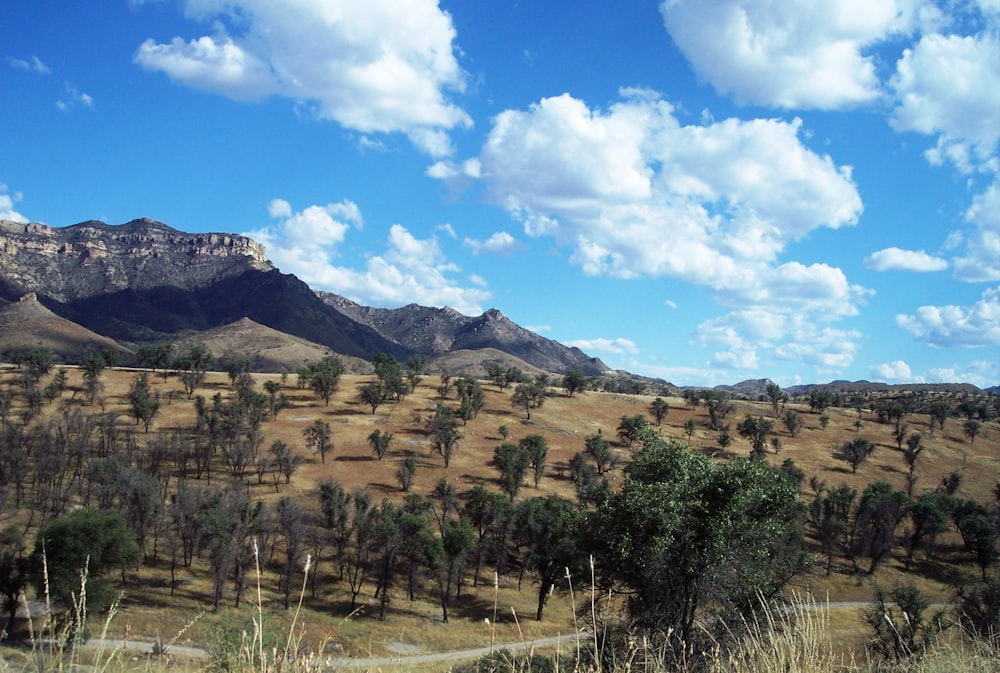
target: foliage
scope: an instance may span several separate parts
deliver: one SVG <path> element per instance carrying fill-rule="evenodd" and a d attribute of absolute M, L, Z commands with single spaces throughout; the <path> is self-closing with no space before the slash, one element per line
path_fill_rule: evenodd
<path fill-rule="evenodd" d="M 531 410 L 542 406 L 547 395 L 547 393 L 544 385 L 537 381 L 518 384 L 511 398 L 511 403 L 513 407 L 523 409 L 526 414 L 527 420 L 531 420 Z"/>
<path fill-rule="evenodd" d="M 588 512 L 585 531 L 605 587 L 617 587 L 627 593 L 629 613 L 636 624 L 668 633 L 669 646 L 679 654 L 694 641 L 696 621 L 709 619 L 704 613 L 710 609 L 722 617 L 749 613 L 762 598 L 772 599 L 803 565 L 805 550 L 798 522 L 801 512 L 797 488 L 785 476 L 761 462 L 737 459 L 716 463 L 684 446 L 646 433 L 643 446 L 626 470 L 626 478 L 618 492 L 606 493 L 593 511 Z"/>
<path fill-rule="evenodd" d="M 737 425 L 737 432 L 743 437 L 747 439 L 751 442 L 751 456 L 758 459 L 763 458 L 766 449 L 768 436 L 773 429 L 773 421 L 764 418 L 760 416 L 753 416 L 748 414 L 744 420 Z"/>
<path fill-rule="evenodd" d="M 326 454 L 334 449 L 334 444 L 330 425 L 321 419 L 315 419 L 311 425 L 306 427 L 303 432 L 307 447 L 319 453 L 321 457 L 321 462 L 325 463 Z"/>
<path fill-rule="evenodd" d="M 49 594 L 70 604 L 73 592 L 79 589 L 81 572 L 86 572 L 89 579 L 86 596 L 88 611 L 101 611 L 109 607 L 115 597 L 115 589 L 106 576 L 112 570 L 124 571 L 139 561 L 141 552 L 133 534 L 121 512 L 116 510 L 81 509 L 48 522 L 39 530 L 32 558 L 32 581 L 39 595 Z"/>
<path fill-rule="evenodd" d="M 572 370 L 566 373 L 562 380 L 562 386 L 566 391 L 568 396 L 572 398 L 575 393 L 586 390 L 587 384 L 587 379 L 580 371 Z"/>
<path fill-rule="evenodd" d="M 649 425 L 648 421 L 644 415 L 640 414 L 622 416 L 619 424 L 617 428 L 617 434 L 620 441 L 626 448 L 631 448 L 634 442 L 639 439 Z"/>
<path fill-rule="evenodd" d="M 944 628 L 943 611 L 929 617 L 924 614 L 930 606 L 929 602 L 920 590 L 911 582 L 901 582 L 888 591 L 876 583 L 873 605 L 864 614 L 863 619 L 870 628 L 871 637 L 868 649 L 881 658 L 898 661 L 921 655 L 929 647 Z"/>
<path fill-rule="evenodd" d="M 305 379 L 317 396 L 323 400 L 325 405 L 329 406 L 330 398 L 339 387 L 339 381 L 345 370 L 345 366 L 339 357 L 333 356 L 326 356 L 316 363 L 306 366 L 303 372 Z"/>
<path fill-rule="evenodd" d="M 851 465 L 852 473 L 856 473 L 857 467 L 866 460 L 874 451 L 875 447 L 873 443 L 863 438 L 856 438 L 843 443 L 839 448 L 835 456 Z"/>
<path fill-rule="evenodd" d="M 654 420 L 657 426 L 661 426 L 663 420 L 665 419 L 669 412 L 670 408 L 668 403 L 660 397 L 656 397 L 650 404 L 648 410 L 650 415 Z"/>
<path fill-rule="evenodd" d="M 434 417 L 428 423 L 427 430 L 433 450 L 443 457 L 445 468 L 449 465 L 452 457 L 462 436 L 458 430 L 458 422 L 453 411 L 439 403 L 436 408 Z"/>
<path fill-rule="evenodd" d="M 530 464 L 530 458 L 526 450 L 521 446 L 506 442 L 501 444 L 494 450 L 493 463 L 499 474 L 500 489 L 513 501 L 520 490 L 521 486 Z"/>

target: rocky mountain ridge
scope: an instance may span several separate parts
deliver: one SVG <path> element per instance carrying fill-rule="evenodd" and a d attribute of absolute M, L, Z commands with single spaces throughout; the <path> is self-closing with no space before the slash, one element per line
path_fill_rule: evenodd
<path fill-rule="evenodd" d="M 495 349 L 538 369 L 557 373 L 577 369 L 591 376 L 609 371 L 599 360 L 523 329 L 494 309 L 478 317 L 466 317 L 453 310 L 412 305 L 398 309 L 365 308 L 337 295 L 315 292 L 293 275 L 283 274 L 271 264 L 262 245 L 244 236 L 218 233 L 188 234 L 143 217 L 118 226 L 90 221 L 62 228 L 30 223 L 0 222 L 0 305 L 15 302 L 31 292 L 53 314 L 127 345 L 175 340 L 245 320 L 306 340 L 329 352 L 367 360 L 384 351 L 402 359 L 417 354 L 432 358 L 459 351 Z"/>

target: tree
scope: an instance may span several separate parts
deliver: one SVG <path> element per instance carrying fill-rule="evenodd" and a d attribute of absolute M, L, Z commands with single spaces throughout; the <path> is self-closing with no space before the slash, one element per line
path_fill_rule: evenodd
<path fill-rule="evenodd" d="M 582 566 L 583 553 L 577 543 L 578 535 L 577 529 L 580 516 L 573 504 L 557 496 L 538 497 L 523 501 L 514 512 L 514 528 L 516 537 L 525 550 L 523 562 L 525 568 L 536 575 L 539 585 L 537 600 L 536 621 L 542 621 L 544 608 L 550 594 L 558 582 Z"/>
<path fill-rule="evenodd" d="M 404 377 L 403 368 L 391 354 L 379 353 L 373 360 L 373 367 L 379 382 L 387 397 L 394 397 L 397 401 L 401 401 L 409 391 L 409 386 Z"/>
<path fill-rule="evenodd" d="M 544 386 L 536 382 L 518 383 L 511 398 L 511 403 L 513 407 L 523 409 L 526 414 L 527 420 L 531 420 L 531 410 L 537 408 L 541 407 L 547 394 Z"/>
<path fill-rule="evenodd" d="M 382 383 L 378 381 L 371 381 L 359 387 L 358 395 L 361 402 L 371 407 L 373 416 L 377 409 L 387 398 L 387 392 Z"/>
<path fill-rule="evenodd" d="M 458 430 L 458 423 L 452 410 L 438 403 L 435 414 L 428 424 L 428 431 L 433 450 L 443 457 L 446 469 L 462 437 Z"/>
<path fill-rule="evenodd" d="M 584 453 L 594 461 L 596 470 L 598 475 L 602 475 L 614 467 L 616 459 L 608 441 L 604 438 L 602 432 L 596 434 L 590 435 L 585 438 L 585 446 Z"/>
<path fill-rule="evenodd" d="M 818 414 L 822 415 L 824 411 L 834 403 L 835 395 L 831 390 L 814 390 L 809 393 L 809 405 L 811 410 Z"/>
<path fill-rule="evenodd" d="M 571 370 L 564 375 L 562 382 L 562 386 L 566 391 L 569 397 L 572 398 L 574 393 L 584 391 L 587 385 L 587 380 L 582 373 L 576 370 Z"/>
<path fill-rule="evenodd" d="M 125 569 L 134 566 L 141 557 L 141 551 L 121 512 L 115 509 L 105 510 L 82 509 L 48 522 L 39 530 L 32 556 L 33 580 L 38 595 L 50 595 L 72 605 L 72 595 L 81 598 L 81 573 L 87 572 L 86 599 L 89 612 L 101 612 L 112 604 L 116 593 L 107 575 L 114 570 L 121 571 L 123 580 Z"/>
<path fill-rule="evenodd" d="M 617 428 L 617 435 L 622 444 L 627 448 L 631 448 L 633 444 L 642 434 L 648 426 L 648 422 L 645 416 L 641 413 L 630 416 L 626 415 L 622 416 L 619 424 Z"/>
<path fill-rule="evenodd" d="M 912 523 L 907 543 L 907 555 L 904 569 L 909 569 L 916 549 L 924 540 L 928 540 L 930 549 L 933 550 L 937 536 L 948 531 L 951 525 L 951 515 L 958 503 L 954 497 L 944 493 L 932 491 L 924 494 L 907 505 L 906 513 Z"/>
<path fill-rule="evenodd" d="M 470 420 L 474 419 L 485 405 L 485 394 L 478 381 L 470 377 L 463 377 L 456 382 L 455 386 L 459 399 L 459 405 L 458 416 L 466 423 Z"/>
<path fill-rule="evenodd" d="M 796 437 L 804 425 L 801 415 L 796 411 L 792 409 L 787 409 L 782 417 L 783 422 L 791 437 Z"/>
<path fill-rule="evenodd" d="M 18 608 L 21 593 L 28 583 L 29 561 L 26 551 L 26 544 L 21 528 L 15 524 L 9 524 L 0 531 L 0 598 L 2 598 L 2 609 L 7 615 L 7 627 L 2 634 L 4 638 L 10 636 Z"/>
<path fill-rule="evenodd" d="M 655 629 L 666 635 L 669 648 L 680 658 L 695 643 L 696 623 L 709 623 L 708 610 L 718 612 L 730 624 L 742 623 L 733 615 L 748 615 L 762 600 L 772 600 L 803 565 L 806 551 L 799 524 L 801 513 L 797 487 L 780 473 L 762 462 L 738 458 L 717 463 L 684 445 L 646 433 L 618 491 L 604 494 L 597 507 L 587 513 L 579 540 L 592 550 L 602 589 L 617 588 L 625 593 L 629 614 L 636 625 Z"/>
<path fill-rule="evenodd" d="M 89 350 L 84 353 L 81 364 L 81 368 L 83 371 L 83 378 L 85 390 L 87 394 L 88 402 L 92 405 L 103 386 L 100 380 L 101 375 L 103 371 L 107 366 L 106 361 L 100 351 Z"/>
<path fill-rule="evenodd" d="M 766 385 L 766 394 L 771 406 L 771 414 L 773 418 L 778 418 L 782 411 L 787 400 L 787 396 L 778 384 L 769 380 Z"/>
<path fill-rule="evenodd" d="M 306 427 L 303 432 L 307 447 L 319 453 L 321 457 L 321 462 L 325 463 L 326 454 L 334 448 L 331 426 L 320 419 L 316 419 L 312 425 Z"/>
<path fill-rule="evenodd" d="M 668 414 L 670 409 L 669 404 L 659 396 L 650 403 L 649 410 L 650 416 L 654 419 L 657 426 L 661 426 L 662 422 Z"/>
<path fill-rule="evenodd" d="M 490 362 L 485 364 L 485 368 L 487 379 L 496 386 L 501 393 L 510 383 L 508 376 L 508 370 L 499 363 L 495 362 Z"/>
<path fill-rule="evenodd" d="M 193 399 L 195 390 L 203 383 L 208 369 L 212 362 L 212 357 L 209 351 L 202 345 L 194 345 L 186 353 L 178 357 L 174 364 L 174 368 L 177 369 L 188 399 Z"/>
<path fill-rule="evenodd" d="M 148 432 L 151 423 L 158 413 L 160 404 L 159 397 L 151 392 L 147 374 L 141 371 L 130 385 L 128 396 L 129 403 L 137 424 L 142 421 L 144 427 L 144 431 Z"/>
<path fill-rule="evenodd" d="M 308 383 L 318 397 L 324 400 L 325 405 L 329 406 L 330 399 L 339 387 L 340 379 L 346 369 L 340 357 L 334 356 L 326 356 L 318 362 L 306 367 L 305 372 Z"/>
<path fill-rule="evenodd" d="M 852 473 L 856 473 L 857 468 L 861 463 L 865 462 L 874 451 L 875 447 L 870 441 L 862 438 L 856 438 L 842 444 L 836 452 L 836 457 L 849 463 L 852 469 Z"/>
<path fill-rule="evenodd" d="M 401 489 L 405 492 L 409 492 L 413 482 L 417 469 L 418 464 L 416 457 L 411 455 L 404 458 L 397 470 L 397 480 L 400 484 Z"/>
<path fill-rule="evenodd" d="M 156 369 L 161 369 L 164 380 L 166 380 L 172 357 L 173 348 L 173 344 L 169 343 L 160 343 L 141 346 L 136 352 L 136 359 L 140 365 L 152 369 L 155 374 Z"/>
<path fill-rule="evenodd" d="M 749 440 L 752 446 L 751 452 L 751 456 L 757 458 L 762 458 L 765 453 L 768 435 L 773 430 L 773 421 L 764 418 L 760 416 L 753 416 L 748 414 L 744 420 L 737 425 L 737 432 L 743 437 Z"/>
<path fill-rule="evenodd" d="M 856 511 L 851 533 L 850 547 L 851 559 L 856 565 L 858 558 L 869 558 L 868 574 L 874 573 L 877 568 L 890 554 L 896 543 L 895 530 L 905 514 L 908 498 L 904 492 L 894 490 L 891 485 L 885 482 L 877 481 L 867 486 L 863 492 Z"/>
<path fill-rule="evenodd" d="M 531 434 L 519 440 L 518 444 L 521 449 L 525 451 L 528 457 L 530 467 L 533 473 L 534 485 L 536 489 L 543 474 L 545 469 L 548 450 L 547 442 L 543 436 L 538 434 Z"/>
<path fill-rule="evenodd" d="M 687 437 L 688 443 L 690 443 L 694 433 L 696 432 L 697 425 L 694 419 L 688 419 L 684 425 L 684 430 Z"/>
<path fill-rule="evenodd" d="M 380 462 L 387 452 L 393 435 L 387 431 L 383 432 L 377 429 L 368 435 L 368 442 Z"/>
<path fill-rule="evenodd" d="M 858 492 L 844 484 L 837 488 L 829 491 L 822 487 L 817 488 L 815 496 L 808 509 L 806 521 L 814 528 L 823 552 L 827 557 L 827 574 L 831 574 L 834 557 L 838 551 L 846 548 L 847 536 L 851 515 Z"/>
<path fill-rule="evenodd" d="M 981 428 L 981 424 L 979 420 L 970 418 L 966 420 L 963 426 L 963 432 L 970 439 L 970 444 L 974 444 L 974 440 L 979 433 Z"/>
<path fill-rule="evenodd" d="M 510 521 L 513 510 L 510 501 L 501 494 L 490 491 L 479 485 L 475 485 L 466 498 L 463 510 L 463 515 L 477 533 L 477 541 L 475 547 L 475 566 L 473 572 L 473 587 L 477 586 L 482 565 L 490 561 L 499 571 L 506 565 L 506 558 L 509 552 L 508 543 Z"/>
<path fill-rule="evenodd" d="M 517 445 L 509 443 L 503 443 L 494 450 L 493 465 L 498 470 L 501 489 L 513 502 L 519 491 L 530 464 L 530 459 L 525 449 Z"/>

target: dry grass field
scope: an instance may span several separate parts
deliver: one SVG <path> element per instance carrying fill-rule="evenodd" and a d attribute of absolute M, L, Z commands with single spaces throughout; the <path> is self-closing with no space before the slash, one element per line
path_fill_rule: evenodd
<path fill-rule="evenodd" d="M 414 392 L 399 403 L 386 402 L 374 413 L 357 399 L 357 388 L 372 378 L 347 374 L 327 407 L 308 389 L 299 389 L 292 373 L 281 388 L 290 405 L 264 424 L 265 446 L 281 439 L 303 460 L 288 485 L 258 484 L 255 474 L 245 483 L 252 496 L 270 502 L 287 495 L 306 500 L 320 479 L 333 478 L 348 490 L 367 487 L 375 499 L 403 500 L 395 472 L 403 458 L 416 454 L 419 464 L 412 492 L 427 494 L 445 477 L 462 493 L 477 485 L 498 489 L 491 455 L 501 440 L 500 425 L 507 426 L 512 441 L 537 432 L 549 443 L 548 468 L 537 489 L 528 481 L 518 498 L 554 493 L 572 499 L 576 494 L 566 468 L 573 454 L 583 449 L 585 437 L 599 431 L 612 440 L 622 415 L 647 414 L 651 397 L 590 392 L 569 396 L 555 387 L 541 408 L 532 411 L 530 423 L 510 402 L 511 388 L 502 393 L 484 381 L 487 406 L 461 429 L 462 438 L 449 467 L 430 451 L 425 426 L 439 402 L 437 376 L 426 376 Z M 362 609 L 351 614 L 348 591 L 330 579 L 331 569 L 320 559 L 317 595 L 306 594 L 300 619 L 308 645 L 335 656 L 389 655 L 413 649 L 423 652 L 452 650 L 569 632 L 578 629 L 568 596 L 552 598 L 543 623 L 534 622 L 535 590 L 527 579 L 519 592 L 516 577 L 500 577 L 500 590 L 494 593 L 492 573 L 475 589 L 467 582 L 453 606 L 451 622 L 442 624 L 440 610 L 428 589 L 427 601 L 408 602 L 401 587 L 393 589 L 388 620 L 379 622 L 371 586 L 362 593 Z M 904 490 L 907 466 L 893 439 L 892 425 L 878 423 L 867 409 L 860 415 L 854 409 L 828 408 L 829 424 L 825 429 L 807 406 L 791 404 L 807 422 L 795 438 L 776 419 L 775 428 L 783 450 L 767 457 L 775 465 L 790 457 L 806 474 L 802 497 L 810 499 L 809 477 L 814 476 L 832 486 L 846 483 L 861 492 L 869 482 L 884 480 Z M 211 587 L 204 566 L 181 570 L 175 590 L 171 593 L 169 573 L 163 564 L 130 572 L 119 614 L 110 628 L 113 636 L 167 641 L 183 630 L 180 642 L 204 643 L 220 621 L 245 619 L 246 609 L 236 614 L 228 597 L 220 614 L 211 613 Z M 973 445 L 963 434 L 961 419 L 950 418 L 943 430 L 930 431 L 926 414 L 906 417 L 912 431 L 923 433 L 926 449 L 917 462 L 915 493 L 936 487 L 943 477 L 957 470 L 964 476 L 958 496 L 989 502 L 1000 476 L 1000 429 L 996 421 L 986 423 Z M 827 577 L 823 562 L 794 582 L 795 588 L 822 601 L 869 601 L 874 580 L 891 585 L 903 570 L 898 555 L 882 566 L 877 577 L 859 577 L 842 568 Z M 934 563 L 916 563 L 913 577 L 935 602 L 951 597 L 950 581 L 978 573 L 961 552 L 956 534 L 943 540 L 942 552 Z M 661 428 L 663 435 L 687 442 L 685 424 L 692 419 L 698 424 L 690 442 L 692 449 L 724 457 L 713 432 L 707 428 L 705 407 L 690 408 L 681 398 L 669 398 L 670 410 Z M 162 404 L 149 433 L 192 426 L 196 414 L 177 377 L 149 379 Z M 117 369 L 103 373 L 104 389 L 98 402 L 83 411 L 120 410 L 123 420 L 129 417 L 126 395 L 135 372 Z M 324 463 L 306 448 L 302 430 L 318 418 L 331 425 L 335 447 Z M 850 466 L 834 457 L 834 447 L 859 435 L 878 445 L 874 454 L 852 474 Z M 288 623 L 291 615 L 281 610 L 276 571 L 264 567 L 258 587 L 273 624 Z M 863 631 L 854 609 L 830 617 L 840 645 L 849 650 Z M 84 404 L 80 371 L 69 369 L 69 389 L 60 400 L 45 407 L 43 414 L 57 413 L 61 404 Z M 216 392 L 229 396 L 229 379 L 222 373 L 211 373 L 197 393 L 210 399 Z M 393 434 L 390 451 L 377 461 L 366 438 L 376 428 Z M 738 401 L 727 421 L 734 426 L 748 414 L 768 415 L 765 403 Z M 735 433 L 729 453 L 746 456 L 750 444 Z M 0 369 L 0 386 L 15 385 L 16 369 Z M 211 481 L 222 486 L 233 478 L 217 468 Z M 281 381 L 279 375 L 254 375 L 260 391 L 265 380 Z M 586 587 L 578 587 L 577 603 L 589 601 Z M 629 450 L 613 443 L 624 464 Z M 620 467 L 611 472 L 612 483 L 621 477 Z M 142 425 L 134 427 L 142 441 Z"/>

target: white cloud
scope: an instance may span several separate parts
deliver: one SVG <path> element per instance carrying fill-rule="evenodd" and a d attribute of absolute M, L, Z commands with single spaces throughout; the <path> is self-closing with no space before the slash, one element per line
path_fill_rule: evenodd
<path fill-rule="evenodd" d="M 551 331 L 551 325 L 534 325 L 532 326 L 525 326 L 525 330 L 526 329 L 537 334 L 542 334 L 542 333 Z"/>
<path fill-rule="evenodd" d="M 0 220 L 5 220 L 24 223 L 29 221 L 26 217 L 14 209 L 14 204 L 22 199 L 20 193 L 9 194 L 7 185 L 0 183 Z"/>
<path fill-rule="evenodd" d="M 947 260 L 930 255 L 923 250 L 917 251 L 905 250 L 895 247 L 891 247 L 873 253 L 864 259 L 865 267 L 878 271 L 902 271 L 927 272 L 945 270 L 948 266 Z"/>
<path fill-rule="evenodd" d="M 1000 378 L 1000 362 L 988 360 L 974 360 L 961 366 L 944 367 L 931 369 L 929 373 L 929 381 L 946 383 L 965 382 L 984 388 L 996 385 Z"/>
<path fill-rule="evenodd" d="M 964 171 L 971 170 L 973 160 L 984 160 L 993 152 L 1000 137 L 1000 40 L 994 35 L 968 36 L 931 34 L 923 36 L 915 46 L 904 51 L 890 84 L 898 101 L 891 122 L 895 129 L 931 135 L 940 134 L 937 148 L 928 155 L 936 163 L 948 160 Z"/>
<path fill-rule="evenodd" d="M 731 93 L 742 103 L 760 104 L 792 109 L 801 108 L 835 109 L 870 102 L 881 94 L 873 57 L 867 53 L 871 46 L 898 32 L 907 32 L 917 17 L 911 0 L 821 0 L 805 3 L 764 0 L 662 0 L 660 9 L 666 28 L 695 71 L 721 93 Z"/>
<path fill-rule="evenodd" d="M 625 278 L 667 276 L 710 289 L 719 304 L 781 315 L 803 314 L 821 324 L 854 314 L 867 291 L 850 283 L 841 270 L 822 263 L 777 262 L 781 252 L 819 227 L 838 228 L 855 224 L 863 208 L 849 168 L 835 165 L 830 157 L 811 152 L 800 140 L 801 123 L 767 119 L 747 121 L 728 119 L 703 125 L 681 126 L 669 104 L 650 91 L 624 89 L 621 100 L 605 111 L 589 109 L 584 103 L 567 95 L 545 99 L 527 109 L 500 112 L 479 157 L 482 179 L 494 200 L 509 210 L 531 237 L 549 236 L 571 249 L 570 259 L 588 274 Z M 745 364 L 752 360 L 745 351 L 738 361 Z"/>
<path fill-rule="evenodd" d="M 493 234 L 487 239 L 483 241 L 467 238 L 464 239 L 463 244 L 471 249 L 474 255 L 478 255 L 482 253 L 503 255 L 511 253 L 518 249 L 521 245 L 512 235 L 505 231 L 501 231 Z"/>
<path fill-rule="evenodd" d="M 897 360 L 892 362 L 876 365 L 871 367 L 871 378 L 878 381 L 895 382 L 913 382 L 914 380 L 910 367 L 905 361 Z"/>
<path fill-rule="evenodd" d="M 56 106 L 59 110 L 66 111 L 78 105 L 87 108 L 93 108 L 93 98 L 89 94 L 80 91 L 75 87 L 67 83 L 64 87 L 66 96 L 56 101 Z"/>
<path fill-rule="evenodd" d="M 942 306 L 920 306 L 913 315 L 896 315 L 896 321 L 899 326 L 914 336 L 923 340 L 931 346 L 942 347 L 979 347 L 1000 346 L 1000 287 L 985 290 L 980 301 L 969 307 L 952 305 Z"/>
<path fill-rule="evenodd" d="M 348 200 L 323 206 L 310 206 L 297 212 L 284 199 L 273 199 L 269 205 L 269 215 L 278 220 L 277 225 L 244 234 L 265 245 L 270 259 L 285 273 L 292 273 L 315 289 L 336 292 L 362 304 L 378 306 L 399 306 L 413 302 L 434 306 L 449 306 L 463 313 L 475 315 L 483 312 L 482 304 L 492 296 L 483 286 L 482 279 L 474 276 L 469 280 L 478 288 L 463 288 L 450 277 L 459 268 L 447 260 L 434 238 L 418 239 L 399 223 L 391 226 L 386 249 L 382 254 L 370 256 L 362 270 L 336 265 L 339 249 L 351 228 L 360 229 L 363 225 L 363 217 L 357 205 Z"/>
<path fill-rule="evenodd" d="M 29 59 L 21 59 L 14 57 L 8 56 L 6 60 L 11 67 L 39 74 L 51 74 L 51 69 L 40 60 L 36 55 L 32 55 Z"/>
<path fill-rule="evenodd" d="M 318 104 L 319 115 L 361 133 L 405 133 L 418 148 L 432 156 L 445 156 L 452 150 L 446 130 L 472 124 L 469 116 L 446 98 L 446 91 L 463 91 L 466 81 L 452 48 L 455 32 L 450 16 L 433 0 L 353 2 L 349 0 L 186 0 L 185 9 L 188 17 L 212 22 L 216 33 L 189 40 L 176 37 L 166 44 L 148 38 L 137 50 L 134 61 L 148 69 L 161 71 L 177 82 L 240 100 L 258 100 L 274 95 Z"/>
<path fill-rule="evenodd" d="M 622 355 L 633 355 L 639 353 L 639 349 L 634 342 L 626 338 L 618 338 L 611 339 L 605 338 L 586 339 L 567 341 L 566 345 L 578 348 L 589 354 L 595 352 Z"/>
<path fill-rule="evenodd" d="M 996 180 L 986 191 L 976 196 L 966 214 L 966 220 L 976 225 L 976 230 L 966 238 L 966 255 L 954 259 L 955 275 L 958 279 L 969 282 L 987 282 L 1000 280 L 1000 180 Z"/>

